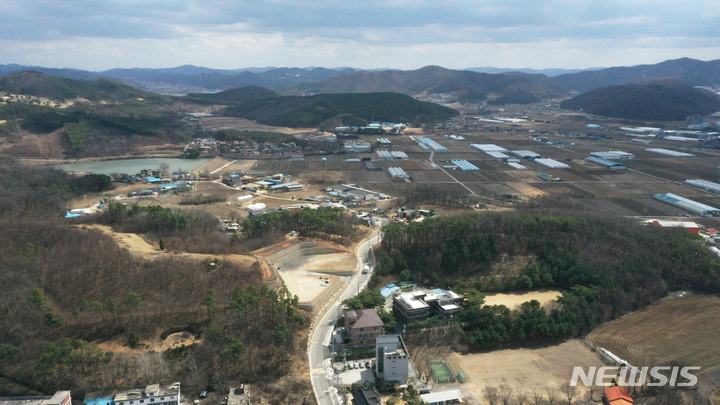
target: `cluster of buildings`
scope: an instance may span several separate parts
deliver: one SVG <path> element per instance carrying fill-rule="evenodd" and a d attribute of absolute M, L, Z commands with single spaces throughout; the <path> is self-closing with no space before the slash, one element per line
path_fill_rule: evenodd
<path fill-rule="evenodd" d="M 393 297 L 393 304 L 392 308 L 395 319 L 401 324 L 408 324 L 414 321 L 422 321 L 434 316 L 443 318 L 450 317 L 462 310 L 462 297 L 452 291 L 448 291 L 440 289 L 435 289 L 429 292 L 422 291 L 406 292 L 398 294 Z"/>
<path fill-rule="evenodd" d="M 311 151 L 309 147 L 300 146 L 293 142 L 277 144 L 268 142 L 257 142 L 249 140 L 239 140 L 227 142 L 218 140 L 211 138 L 197 138 L 187 145 L 182 156 L 191 157 L 196 157 L 203 153 L 234 153 L 246 158 L 285 158 Z"/>
<path fill-rule="evenodd" d="M 298 181 L 292 181 L 292 176 L 285 174 L 277 174 L 270 176 L 265 176 L 260 173 L 246 173 L 238 172 L 222 179 L 223 183 L 231 187 L 235 187 L 254 192 L 262 190 L 281 192 L 290 191 L 299 191 L 303 190 L 303 186 Z"/>

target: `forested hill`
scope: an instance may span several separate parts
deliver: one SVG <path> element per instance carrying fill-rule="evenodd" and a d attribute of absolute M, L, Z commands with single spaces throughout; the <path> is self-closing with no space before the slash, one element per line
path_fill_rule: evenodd
<path fill-rule="evenodd" d="M 440 218 L 407 225 L 393 224 L 383 228 L 384 237 L 377 255 L 376 275 L 380 276 L 394 274 L 427 284 L 450 286 L 469 297 L 464 310 L 454 319 L 461 323 L 463 341 L 472 346 L 483 347 L 500 345 L 511 342 L 540 342 L 587 333 L 596 325 L 647 305 L 659 299 L 672 290 L 692 290 L 709 293 L 720 293 L 720 262 L 694 236 L 684 232 L 669 232 L 642 226 L 625 218 L 564 217 L 511 213 L 476 215 L 450 219 Z M 504 307 L 482 306 L 482 293 L 533 289 L 553 288 L 564 290 L 558 306 L 548 314 L 534 303 L 523 306 L 520 311 L 511 311 Z M 519 263 L 517 270 L 499 271 L 500 263 Z"/>
<path fill-rule="evenodd" d="M 224 104 L 232 104 L 241 103 L 247 101 L 258 100 L 280 96 L 277 93 L 264 87 L 258 86 L 247 86 L 245 87 L 231 89 L 216 93 L 194 93 L 184 96 L 183 99 L 186 100 L 201 103 Z"/>
<path fill-rule="evenodd" d="M 327 120 L 342 114 L 349 114 L 363 119 L 396 122 L 435 122 L 444 121 L 458 113 L 449 108 L 432 103 L 417 101 L 411 97 L 396 93 L 365 93 L 361 94 L 322 94 L 314 96 L 303 97 L 287 96 L 246 102 L 239 105 L 227 107 L 223 115 L 250 119 L 266 125 L 294 127 L 314 127 Z"/>
<path fill-rule="evenodd" d="M 81 98 L 91 101 L 98 101 L 105 100 L 112 101 L 141 100 L 156 102 L 164 102 L 169 101 L 168 97 L 140 90 L 134 87 L 122 84 L 110 79 L 101 78 L 96 80 L 77 80 L 52 76 L 37 72 L 23 72 L 0 77 L 0 91 L 13 94 L 48 98 L 52 100 L 65 100 Z"/>
<path fill-rule="evenodd" d="M 665 80 L 645 83 L 603 87 L 579 95 L 573 98 L 562 102 L 560 107 L 573 110 L 582 110 L 588 113 L 617 118 L 664 121 L 683 120 L 688 116 L 696 114 L 705 115 L 712 113 L 720 109 L 720 98 L 712 93 L 694 88 L 677 80 Z"/>

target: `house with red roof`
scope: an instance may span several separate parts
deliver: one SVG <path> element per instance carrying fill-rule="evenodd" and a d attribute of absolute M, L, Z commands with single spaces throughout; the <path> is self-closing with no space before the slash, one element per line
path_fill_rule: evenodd
<path fill-rule="evenodd" d="M 634 404 L 634 401 L 627 391 L 617 386 L 613 386 L 604 389 L 602 400 L 604 405 L 630 405 Z"/>

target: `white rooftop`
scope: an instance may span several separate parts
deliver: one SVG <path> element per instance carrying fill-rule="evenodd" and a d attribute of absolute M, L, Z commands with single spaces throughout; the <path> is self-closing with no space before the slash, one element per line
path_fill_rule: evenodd
<path fill-rule="evenodd" d="M 420 396 L 424 403 L 434 403 L 446 401 L 459 400 L 463 399 L 464 397 L 461 391 L 457 389 L 443 391 L 420 395 Z"/>
<path fill-rule="evenodd" d="M 425 302 L 417 298 L 414 293 L 402 293 L 396 298 L 404 305 L 412 309 L 420 309 L 429 308 L 429 305 Z"/>

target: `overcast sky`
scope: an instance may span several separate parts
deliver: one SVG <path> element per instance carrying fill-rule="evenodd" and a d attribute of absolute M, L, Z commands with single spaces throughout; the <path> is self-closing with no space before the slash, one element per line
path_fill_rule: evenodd
<path fill-rule="evenodd" d="M 335 67 L 416 69 L 429 64 L 455 69 L 490 66 L 506 68 L 581 68 L 645 64 L 683 57 L 705 60 L 720 59 L 720 0 L 462 0 L 304 0 L 0 0 L 0 63 L 76 68 L 96 71 L 119 67 L 172 67 L 187 64 L 216 68 L 232 69 L 248 67 Z"/>

